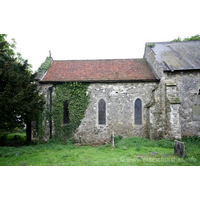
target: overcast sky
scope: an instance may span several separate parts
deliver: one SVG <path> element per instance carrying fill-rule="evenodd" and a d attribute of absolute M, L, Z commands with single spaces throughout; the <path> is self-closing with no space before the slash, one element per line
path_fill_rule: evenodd
<path fill-rule="evenodd" d="M 18 0 L 13 1 L 7 0 L 1 3 L 1 10 L 0 14 L 1 22 L 0 28 L 1 32 L 8 34 L 8 38 L 15 38 L 17 45 L 17 52 L 21 53 L 23 58 L 29 60 L 29 63 L 33 65 L 33 70 L 36 70 L 49 54 L 49 50 L 51 50 L 53 59 L 58 60 L 93 59 L 143 58 L 145 43 L 147 42 L 170 41 L 180 36 L 182 38 L 200 34 L 199 17 L 199 2 L 196 0 L 185 1 L 173 0 L 164 1 L 158 0 L 99 0 L 70 0 L 60 1 L 62 0 L 46 1 L 41 0 L 27 1 Z"/>

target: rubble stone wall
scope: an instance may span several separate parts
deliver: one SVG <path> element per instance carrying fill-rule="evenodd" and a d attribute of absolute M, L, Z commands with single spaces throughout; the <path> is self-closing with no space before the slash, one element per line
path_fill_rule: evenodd
<path fill-rule="evenodd" d="M 181 131 L 181 135 L 195 135 L 200 134 L 200 96 L 199 92 L 200 84 L 200 72 L 194 71 L 190 71 L 192 72 L 184 72 L 168 73 L 167 76 L 171 79 L 173 79 L 176 84 L 176 90 L 174 93 L 180 100 L 179 108 L 177 108 L 179 113 L 180 127 Z"/>
<path fill-rule="evenodd" d="M 152 99 L 153 91 L 158 84 L 149 82 L 147 83 L 91 83 L 88 89 L 91 93 L 90 103 L 88 108 L 86 111 L 85 116 L 82 122 L 77 131 L 74 135 L 75 140 L 84 143 L 103 143 L 110 142 L 111 136 L 114 132 L 115 136 L 122 135 L 123 137 L 134 136 L 145 136 L 145 129 L 147 118 L 147 110 L 146 106 Z M 138 125 L 134 125 L 134 103 L 137 98 L 141 99 L 142 105 L 142 124 Z M 106 102 L 106 124 L 102 125 L 98 124 L 98 103 L 101 98 Z"/>

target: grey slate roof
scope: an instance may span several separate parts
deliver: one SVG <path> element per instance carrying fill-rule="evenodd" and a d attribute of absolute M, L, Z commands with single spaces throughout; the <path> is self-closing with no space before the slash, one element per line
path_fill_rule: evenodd
<path fill-rule="evenodd" d="M 161 42 L 155 43 L 155 46 L 150 48 L 153 50 L 153 51 L 158 62 L 162 64 L 164 72 L 165 71 L 187 70 L 193 70 L 200 69 L 200 41 L 184 41 L 182 42 Z"/>

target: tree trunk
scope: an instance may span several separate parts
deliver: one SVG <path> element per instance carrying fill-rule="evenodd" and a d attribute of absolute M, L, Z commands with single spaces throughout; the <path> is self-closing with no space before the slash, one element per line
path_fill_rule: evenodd
<path fill-rule="evenodd" d="M 31 141 L 31 122 L 27 122 L 26 125 L 27 125 L 26 130 L 26 141 L 27 143 Z"/>

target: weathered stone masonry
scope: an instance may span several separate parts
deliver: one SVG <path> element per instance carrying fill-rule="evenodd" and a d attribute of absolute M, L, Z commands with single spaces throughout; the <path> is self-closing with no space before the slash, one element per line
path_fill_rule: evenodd
<path fill-rule="evenodd" d="M 85 116 L 73 136 L 76 142 L 87 143 L 105 143 L 111 141 L 111 136 L 114 132 L 115 136 L 122 135 L 123 137 L 136 136 L 148 137 L 149 139 L 174 138 L 180 138 L 185 135 L 200 135 L 200 41 L 189 41 L 180 43 L 172 42 L 156 43 L 150 48 L 147 44 L 145 48 L 144 59 L 130 59 L 75 61 L 53 61 L 48 71 L 38 83 L 41 88 L 47 102 L 46 109 L 48 109 L 49 99 L 49 87 L 58 82 L 90 82 L 88 92 L 91 92 L 90 103 L 85 113 Z M 135 124 L 135 102 L 138 98 L 141 102 L 141 124 Z M 105 124 L 99 124 L 99 101 L 105 102 Z M 43 130 L 44 128 L 44 139 L 48 141 L 50 134 L 49 122 L 44 112 Z M 32 139 L 38 137 L 34 121 L 32 124 Z M 52 119 L 52 134 L 55 134 L 54 124 Z M 52 95 L 55 95 L 53 91 Z"/>
<path fill-rule="evenodd" d="M 150 109 L 150 117 L 149 134 L 152 139 L 160 137 L 171 138 L 180 138 L 184 135 L 195 135 L 200 134 L 200 95 L 198 95 L 200 84 L 199 55 L 198 57 L 200 42 L 198 41 L 193 42 L 173 43 L 172 42 L 166 43 L 157 43 L 154 48 L 146 47 L 144 56 L 147 60 L 149 64 L 153 69 L 156 75 L 161 79 L 155 92 L 155 104 Z"/>
<path fill-rule="evenodd" d="M 173 77 L 175 81 L 176 85 L 176 91 L 173 93 L 176 93 L 177 98 L 180 99 L 181 104 L 178 105 L 180 105 L 179 112 L 179 119 L 181 134 L 184 135 L 196 135 L 200 133 L 200 118 L 197 116 L 200 116 L 200 105 L 200 95 L 198 95 L 198 91 L 200 87 L 200 72 L 178 72 L 180 73 L 173 74 Z M 168 72 L 167 77 L 172 78 L 172 74 Z"/>
<path fill-rule="evenodd" d="M 87 110 L 86 111 L 85 117 L 82 122 L 74 136 L 77 141 L 80 137 L 83 143 L 97 143 L 110 142 L 111 134 L 114 132 L 115 135 L 123 135 L 124 137 L 133 136 L 145 136 L 146 114 L 147 110 L 145 106 L 152 100 L 152 89 L 153 91 L 158 83 L 91 83 L 89 89 L 91 92 L 91 101 Z M 142 125 L 134 125 L 134 103 L 138 97 L 142 102 Z M 98 125 L 98 103 L 100 99 L 104 99 L 106 103 L 106 125 Z"/>

